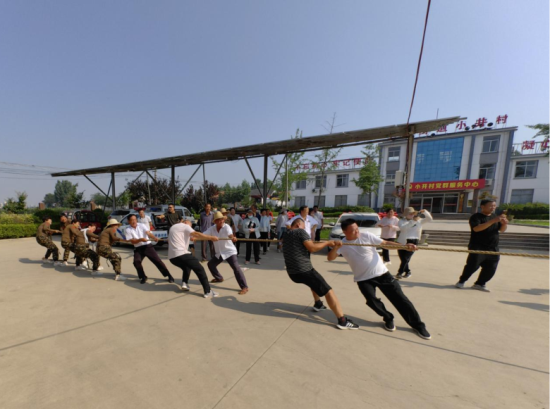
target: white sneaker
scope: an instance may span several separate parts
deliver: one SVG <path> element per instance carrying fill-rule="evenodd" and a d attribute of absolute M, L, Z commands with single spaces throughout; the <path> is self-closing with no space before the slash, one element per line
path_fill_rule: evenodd
<path fill-rule="evenodd" d="M 84 266 L 88 269 L 90 269 L 91 265 L 90 267 L 90 264 L 88 260 L 85 260 L 83 264 L 83 266 Z"/>
<path fill-rule="evenodd" d="M 53 262 L 53 260 L 45 259 L 47 258 L 42 258 L 43 265 L 44 264 L 52 264 Z"/>
<path fill-rule="evenodd" d="M 103 274 L 103 273 L 96 270 L 93 270 L 91 274 L 94 276 L 99 276 Z"/>
<path fill-rule="evenodd" d="M 79 271 L 86 270 L 88 269 L 82 265 L 78 266 L 76 266 L 75 269 L 75 271 Z"/>
<path fill-rule="evenodd" d="M 118 274 L 117 276 L 116 274 L 115 281 L 123 281 L 127 279 L 128 278 L 122 275 L 123 274 Z"/>
<path fill-rule="evenodd" d="M 97 270 L 100 271 L 104 269 L 104 267 L 102 266 L 98 266 Z"/>
<path fill-rule="evenodd" d="M 190 288 L 188 284 L 184 282 L 182 282 L 182 291 L 190 291 Z"/>
<path fill-rule="evenodd" d="M 58 261 L 56 261 L 55 263 L 54 261 L 54 266 L 59 266 L 63 265 L 63 263 Z"/>
<path fill-rule="evenodd" d="M 464 288 L 465 284 L 460 282 L 457 282 L 455 285 L 456 288 L 460 288 L 460 289 Z"/>
<path fill-rule="evenodd" d="M 204 298 L 211 298 L 218 297 L 219 295 L 219 294 L 211 290 L 209 293 L 205 294 L 204 293 Z"/>
<path fill-rule="evenodd" d="M 386 265 L 391 265 L 391 261 L 387 261 L 389 262 L 384 262 L 384 266 L 385 265 L 388 266 Z"/>
<path fill-rule="evenodd" d="M 67 261 L 65 261 L 61 263 L 62 265 L 67 266 L 69 265 Z"/>

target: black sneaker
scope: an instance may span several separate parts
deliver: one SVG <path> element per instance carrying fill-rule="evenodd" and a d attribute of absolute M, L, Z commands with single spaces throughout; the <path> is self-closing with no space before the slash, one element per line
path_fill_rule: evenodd
<path fill-rule="evenodd" d="M 409 278 L 412 274 L 410 271 L 406 273 L 403 277 L 404 278 Z"/>
<path fill-rule="evenodd" d="M 172 275 L 168 276 L 168 283 L 173 283 L 175 282 L 173 277 L 171 276 Z"/>
<path fill-rule="evenodd" d="M 393 320 L 389 321 L 384 322 L 384 329 L 386 329 L 388 331 L 392 332 L 396 330 L 396 327 L 393 321 Z"/>
<path fill-rule="evenodd" d="M 403 278 L 403 275 L 400 273 L 398 273 L 395 277 L 395 279 L 399 280 Z"/>
<path fill-rule="evenodd" d="M 419 337 L 423 338 L 424 339 L 429 340 L 431 339 L 431 335 L 430 334 L 426 329 L 427 328 L 418 328 L 420 329 L 415 329 L 415 331 Z"/>
<path fill-rule="evenodd" d="M 359 328 L 359 326 L 351 321 L 348 317 L 343 317 L 343 319 L 339 319 L 337 325 L 336 325 L 338 329 L 345 330 L 355 330 Z"/>
<path fill-rule="evenodd" d="M 148 278 L 149 277 L 145 277 L 140 280 L 140 284 L 145 284 L 147 282 Z"/>
<path fill-rule="evenodd" d="M 327 310 L 327 308 L 320 299 L 319 301 L 316 301 L 313 307 L 313 310 L 317 312 L 321 311 L 322 310 Z"/>

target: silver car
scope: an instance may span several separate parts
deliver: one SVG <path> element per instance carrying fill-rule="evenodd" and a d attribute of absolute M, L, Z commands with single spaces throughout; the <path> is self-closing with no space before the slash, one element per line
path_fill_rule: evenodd
<path fill-rule="evenodd" d="M 343 213 L 339 218 L 335 224 L 331 223 L 330 225 L 333 225 L 329 238 L 331 240 L 341 240 L 345 238 L 345 236 L 341 228 L 341 224 L 344 220 L 349 219 L 353 219 L 357 222 L 360 232 L 369 232 L 373 234 L 378 237 L 382 236 L 381 235 L 381 228 L 377 227 L 376 226 L 380 220 L 379 214 L 375 213 Z"/>

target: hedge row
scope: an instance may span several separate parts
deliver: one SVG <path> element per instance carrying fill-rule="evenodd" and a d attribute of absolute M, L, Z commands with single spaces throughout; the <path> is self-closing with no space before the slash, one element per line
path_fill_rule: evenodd
<path fill-rule="evenodd" d="M 371 213 L 375 211 L 372 208 L 367 206 L 341 206 L 339 207 L 326 207 L 318 209 L 326 216 L 328 214 L 335 214 L 339 215 L 346 212 L 362 212 Z M 296 213 L 300 212 L 299 211 L 299 207 L 292 207 L 288 208 Z"/>
<path fill-rule="evenodd" d="M 505 203 L 500 205 L 499 208 L 501 210 L 508 210 L 508 214 L 513 215 L 517 219 L 548 220 L 550 212 L 550 205 L 543 203 L 538 203 L 516 204 Z"/>
<path fill-rule="evenodd" d="M 0 224 L 0 239 L 18 238 L 35 236 L 38 228 L 39 224 Z"/>
<path fill-rule="evenodd" d="M 32 214 L 0 214 L 0 225 L 15 224 L 34 224 L 35 222 L 34 218 Z"/>

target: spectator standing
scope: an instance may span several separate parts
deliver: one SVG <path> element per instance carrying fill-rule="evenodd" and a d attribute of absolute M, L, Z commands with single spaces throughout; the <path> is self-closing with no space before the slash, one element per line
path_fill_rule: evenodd
<path fill-rule="evenodd" d="M 319 209 L 319 208 L 316 204 L 313 208 L 314 214 L 313 212 L 313 216 L 317 221 L 318 223 L 316 227 L 315 237 L 315 241 L 320 241 L 321 239 L 320 237 L 322 229 L 324 225 L 324 218 L 323 214 Z"/>
<path fill-rule="evenodd" d="M 181 222 L 182 218 L 175 210 L 175 206 L 172 202 L 168 206 L 168 211 L 163 215 L 156 216 L 159 218 L 164 219 L 165 219 L 168 225 L 168 233 L 169 231 L 172 226 Z M 150 226 L 147 226 L 147 229 L 150 230 Z"/>
<path fill-rule="evenodd" d="M 287 230 L 296 219 L 301 219 L 304 221 L 304 225 L 306 232 L 311 238 L 315 238 L 316 227 L 318 223 L 316 219 L 309 215 L 309 210 L 308 206 L 301 206 L 299 209 L 299 214 L 294 217 L 286 222 Z"/>
<path fill-rule="evenodd" d="M 276 223 L 276 228 L 277 238 L 279 241 L 277 248 L 277 253 L 278 251 L 279 253 L 282 246 L 281 236 L 285 233 L 286 229 L 286 223 L 288 220 L 287 210 L 286 209 L 282 209 L 277 218 Z"/>
<path fill-rule="evenodd" d="M 211 210 L 211 204 L 207 203 L 204 211 L 200 213 L 200 218 L 199 222 L 200 226 L 200 231 L 203 233 L 209 229 L 212 225 L 213 221 L 213 214 Z M 214 247 L 212 241 L 201 241 L 201 253 L 202 257 L 201 261 L 204 262 L 208 261 L 206 249 L 208 245 L 210 252 L 210 258 L 214 257 Z"/>
<path fill-rule="evenodd" d="M 254 211 L 252 208 L 247 211 L 247 218 L 243 222 L 243 228 L 244 234 L 246 239 L 258 239 L 261 237 L 260 230 L 260 222 L 257 217 L 254 216 Z M 253 248 L 254 253 L 255 263 L 260 264 L 260 259 L 259 255 L 260 251 L 260 243 L 256 241 L 252 242 L 246 241 L 246 253 L 245 264 L 250 264 L 251 252 Z"/>
<path fill-rule="evenodd" d="M 270 228 L 271 228 L 270 224 L 272 219 L 268 214 L 266 209 L 262 209 L 261 213 L 260 226 L 260 238 L 266 240 L 270 239 Z M 261 243 L 263 248 L 263 255 L 265 255 L 269 248 L 270 243 L 265 242 Z"/>
<path fill-rule="evenodd" d="M 389 209 L 384 217 L 376 226 L 382 229 L 381 235 L 381 239 L 388 242 L 395 242 L 397 236 L 399 220 L 395 215 L 395 211 L 393 209 Z M 391 265 L 388 249 L 382 249 L 383 261 L 385 265 Z"/>
<path fill-rule="evenodd" d="M 141 223 L 145 225 L 150 230 L 152 230 L 153 227 L 151 219 L 149 216 L 145 215 L 145 212 L 142 208 L 139 212 L 138 223 Z M 169 220 L 168 217 L 167 220 Z"/>
<path fill-rule="evenodd" d="M 404 245 L 411 243 L 417 246 L 421 237 L 423 225 L 433 220 L 433 218 L 427 210 L 423 209 L 418 212 L 412 207 L 409 207 L 404 210 L 404 218 L 399 221 L 398 225 L 400 232 L 397 243 Z M 396 279 L 409 278 L 412 274 L 409 267 L 410 261 L 414 253 L 406 250 L 398 250 L 398 254 L 401 262 Z M 423 214 L 426 218 L 421 218 L 419 214 Z"/>

